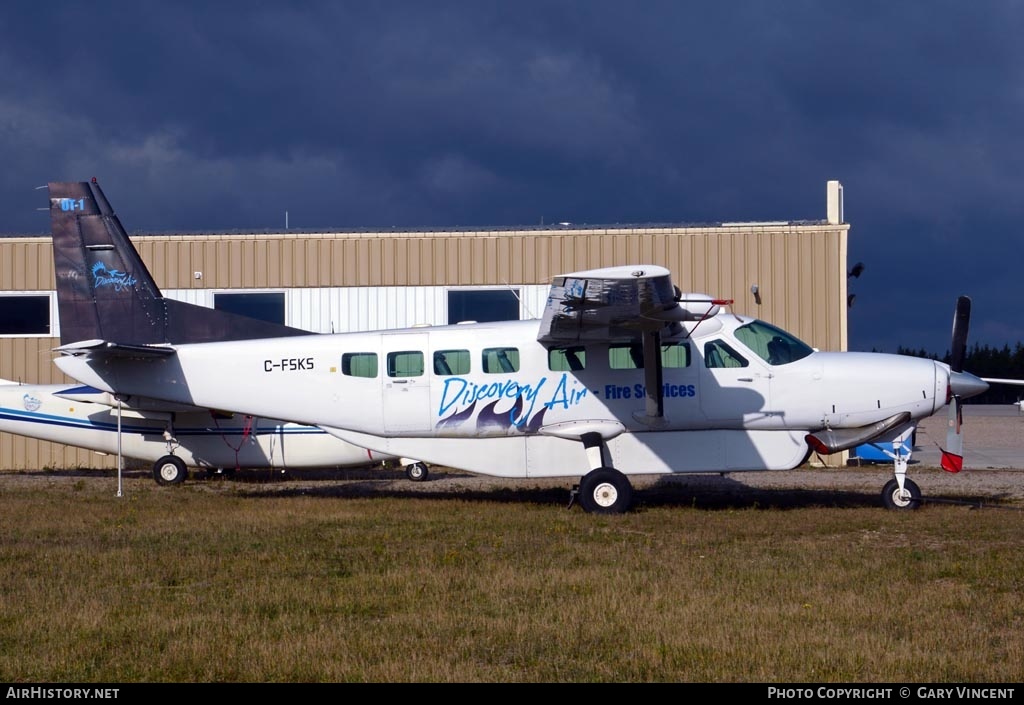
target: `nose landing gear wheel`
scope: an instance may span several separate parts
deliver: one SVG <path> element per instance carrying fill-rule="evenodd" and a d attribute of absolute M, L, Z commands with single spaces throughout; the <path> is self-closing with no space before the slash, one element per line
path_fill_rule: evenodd
<path fill-rule="evenodd" d="M 905 478 L 904 483 L 905 492 L 901 494 L 897 480 L 893 478 L 886 483 L 882 492 L 883 505 L 888 509 L 899 510 L 911 510 L 918 509 L 921 504 L 921 492 L 918 486 L 912 480 Z"/>

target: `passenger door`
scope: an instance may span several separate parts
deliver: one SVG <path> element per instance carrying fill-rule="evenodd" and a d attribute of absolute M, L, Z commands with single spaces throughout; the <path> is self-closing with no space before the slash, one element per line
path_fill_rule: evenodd
<path fill-rule="evenodd" d="M 428 338 L 427 333 L 397 333 L 383 335 L 383 356 L 382 393 L 384 416 L 384 431 L 400 435 L 414 435 L 430 430 L 429 378 L 425 363 Z"/>

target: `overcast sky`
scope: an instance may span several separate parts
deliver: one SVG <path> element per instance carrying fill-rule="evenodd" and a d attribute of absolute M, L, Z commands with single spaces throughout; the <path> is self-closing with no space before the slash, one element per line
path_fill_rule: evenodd
<path fill-rule="evenodd" d="M 48 233 L 41 185 L 97 177 L 129 232 L 283 228 L 318 228 L 531 225 L 542 222 L 617 223 L 824 219 L 826 181 L 837 178 L 845 188 L 845 218 L 851 225 L 848 263 L 864 262 L 864 274 L 851 280 L 850 349 L 895 351 L 898 345 L 943 354 L 949 346 L 955 300 L 962 293 L 974 299 L 969 342 L 999 347 L 1024 340 L 1021 297 L 1024 209 L 1024 2 L 902 1 L 607 2 L 600 0 L 296 2 L 56 2 L 6 2 L 0 10 L 0 209 L 0 233 Z"/>

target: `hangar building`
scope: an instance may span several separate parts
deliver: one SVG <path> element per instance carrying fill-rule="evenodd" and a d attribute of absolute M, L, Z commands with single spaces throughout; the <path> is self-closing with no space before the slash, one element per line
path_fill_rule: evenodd
<path fill-rule="evenodd" d="M 321 334 L 420 325 L 540 317 L 552 276 L 590 268 L 634 264 L 656 264 L 669 268 L 679 289 L 734 300 L 732 311 L 770 321 L 821 350 L 847 350 L 847 245 L 849 226 L 843 218 L 843 191 L 839 181 L 827 181 L 825 218 L 809 220 L 691 224 L 576 225 L 566 223 L 539 227 L 371 232 L 367 231 L 132 234 L 133 241 L 166 297 L 270 319 Z M 0 237 L 0 379 L 42 384 L 70 382 L 52 362 L 60 334 L 51 243 L 49 235 Z M 0 432 L 0 470 L 52 468 L 117 468 L 115 457 Z"/>

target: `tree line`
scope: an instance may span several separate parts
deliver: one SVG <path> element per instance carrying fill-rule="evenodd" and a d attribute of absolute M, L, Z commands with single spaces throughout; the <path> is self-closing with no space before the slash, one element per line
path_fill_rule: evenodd
<path fill-rule="evenodd" d="M 963 369 L 979 377 L 1024 380 L 1024 344 L 1018 342 L 1012 350 L 1008 344 L 1000 348 L 975 345 L 967 349 Z M 1024 397 L 1024 386 L 993 384 L 984 394 L 968 399 L 963 403 L 990 404 L 1012 404 Z M 896 352 L 904 355 L 939 360 L 948 364 L 951 360 L 951 352 L 947 350 L 943 358 L 922 349 L 916 350 L 899 346 Z"/>

